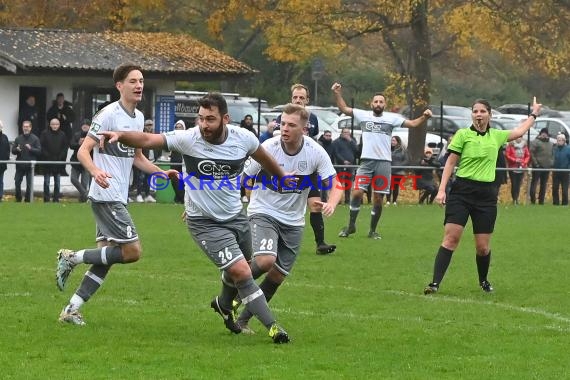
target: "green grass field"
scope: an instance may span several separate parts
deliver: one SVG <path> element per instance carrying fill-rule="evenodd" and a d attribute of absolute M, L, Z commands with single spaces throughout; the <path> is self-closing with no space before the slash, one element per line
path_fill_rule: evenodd
<path fill-rule="evenodd" d="M 570 250 L 568 242 L 568 208 L 548 206 L 501 207 L 494 237 L 490 279 L 496 292 L 487 295 L 478 288 L 472 235 L 469 227 L 438 294 L 424 297 L 421 290 L 431 279 L 433 258 L 442 236 L 442 209 L 436 206 L 402 206 L 386 208 L 381 221 L 382 241 L 370 241 L 366 236 L 370 208 L 362 208 L 356 235 L 342 241 L 336 235 L 347 219 L 347 209 L 340 205 L 335 216 L 327 220 L 327 241 L 339 244 L 335 255 L 315 256 L 312 231 L 307 227 L 303 249 L 292 274 L 271 303 L 280 323 L 288 330 L 293 341 L 287 345 L 273 345 L 257 320 L 250 325 L 259 333 L 252 336 L 230 334 L 208 305 L 219 290 L 219 272 L 194 245 L 180 219 L 181 206 L 154 204 L 130 205 L 144 247 L 143 259 L 135 264 L 114 266 L 101 290 L 82 309 L 88 325 L 81 327 L 58 324 L 57 317 L 88 267 L 76 268 L 64 293 L 57 290 L 54 279 L 55 257 L 57 249 L 93 247 L 94 223 L 88 204 L 18 204 L 7 202 L 0 204 L 2 331 L 0 341 L 1 378 L 8 379 L 460 379 L 562 379 L 570 377 L 570 365 L 566 357 L 570 341 L 570 301 L 567 278 L 570 271 Z"/>

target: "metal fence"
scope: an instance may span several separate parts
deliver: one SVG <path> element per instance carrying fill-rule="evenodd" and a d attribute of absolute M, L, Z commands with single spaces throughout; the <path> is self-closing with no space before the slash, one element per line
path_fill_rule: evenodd
<path fill-rule="evenodd" d="M 9 165 L 24 164 L 29 164 L 31 170 L 32 178 L 35 176 L 37 166 L 40 166 L 45 164 L 54 165 L 62 165 L 64 166 L 76 164 L 80 164 L 79 162 L 63 161 L 26 161 L 4 160 L 0 160 L 0 163 L 5 163 Z M 522 171 L 531 175 L 534 172 L 542 172 L 546 171 L 551 172 L 570 172 L 570 169 L 553 169 L 531 168 L 526 168 Z M 392 169 L 401 169 L 409 171 L 418 170 L 425 170 L 430 168 L 427 166 L 392 166 Z M 159 165 L 180 166 L 184 165 L 181 163 L 172 163 L 169 161 L 157 161 L 153 163 Z M 337 168 L 344 168 L 357 169 L 360 165 L 333 165 Z M 33 202 L 34 196 L 34 181 L 32 180 L 30 186 L 30 202 Z M 497 168 L 497 171 L 519 171 L 522 169 L 514 168 Z M 433 170 L 442 171 L 444 167 L 438 168 L 433 167 Z M 4 178 L 4 182 L 6 182 L 6 178 Z"/>

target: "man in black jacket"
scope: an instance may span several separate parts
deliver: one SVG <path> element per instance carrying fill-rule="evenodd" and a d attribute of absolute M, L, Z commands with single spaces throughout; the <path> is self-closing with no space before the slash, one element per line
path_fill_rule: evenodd
<path fill-rule="evenodd" d="M 50 107 L 47 113 L 47 120 L 49 121 L 56 117 L 60 123 L 60 130 L 64 132 L 67 138 L 68 145 L 72 137 L 72 123 L 75 117 L 71 102 L 66 101 L 63 93 L 57 93 L 56 99 L 53 103 L 52 107 Z"/>
<path fill-rule="evenodd" d="M 355 170 L 351 165 L 356 165 L 356 160 L 358 156 L 358 145 L 355 139 L 351 135 L 351 131 L 347 128 L 343 128 L 339 137 L 333 141 L 332 146 L 333 163 L 338 166 L 336 168 L 338 173 L 347 173 L 343 175 L 346 176 L 350 173 L 350 178 L 346 178 L 352 181 Z M 350 202 L 350 197 L 351 189 L 349 186 L 345 191 L 344 203 L 347 204 Z"/>
<path fill-rule="evenodd" d="M 79 193 L 79 202 L 87 202 L 91 177 L 89 172 L 83 168 L 82 164 L 72 164 L 71 174 L 70 178 L 71 182 L 78 191 Z M 81 130 L 75 133 L 74 134 L 71 141 L 70 148 L 74 151 L 70 159 L 71 162 L 78 162 L 77 153 L 88 133 L 91 123 L 90 119 L 85 119 L 81 126 Z"/>
<path fill-rule="evenodd" d="M 12 149 L 12 154 L 16 155 L 16 161 L 29 161 L 38 160 L 41 153 L 41 145 L 38 137 L 31 133 L 32 129 L 32 124 L 28 119 L 22 123 L 23 134 L 19 135 L 15 140 Z M 33 179 L 32 175 L 31 164 L 16 164 L 15 185 L 15 194 L 17 203 L 22 201 L 21 184 L 25 175 L 26 178 L 26 183 L 25 202 L 30 202 L 32 183 Z"/>
<path fill-rule="evenodd" d="M 0 161 L 5 160 L 10 160 L 10 147 L 8 137 L 2 133 L 3 125 L 2 121 L 0 119 Z M 2 202 L 3 197 L 4 181 L 3 183 L 4 173 L 7 168 L 7 163 L 0 163 L 0 202 Z"/>
<path fill-rule="evenodd" d="M 60 129 L 60 122 L 56 117 L 50 120 L 49 128 L 43 131 L 40 138 L 42 153 L 42 157 L 44 161 L 66 161 L 69 145 L 67 138 L 64 133 Z M 65 165 L 53 164 L 44 164 L 44 195 L 43 193 L 44 202 L 50 202 L 50 180 L 53 175 L 54 183 L 53 202 L 58 202 L 61 196 L 60 187 L 60 182 L 61 176 L 65 171 Z"/>

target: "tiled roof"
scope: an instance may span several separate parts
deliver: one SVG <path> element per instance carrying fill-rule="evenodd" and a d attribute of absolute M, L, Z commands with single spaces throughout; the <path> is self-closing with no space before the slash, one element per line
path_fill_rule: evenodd
<path fill-rule="evenodd" d="M 222 76 L 237 76 L 254 74 L 256 70 L 241 62 L 185 34 L 130 32 L 118 33 L 112 32 L 90 33 L 65 30 L 41 29 L 0 29 L 0 70 L 17 74 L 29 72 L 60 71 L 74 71 L 109 72 L 121 63 L 129 61 L 141 65 L 145 74 L 152 73 L 159 75 L 186 75 L 211 77 Z"/>

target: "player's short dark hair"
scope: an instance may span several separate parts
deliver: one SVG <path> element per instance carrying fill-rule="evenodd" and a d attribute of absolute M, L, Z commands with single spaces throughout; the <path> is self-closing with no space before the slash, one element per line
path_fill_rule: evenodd
<path fill-rule="evenodd" d="M 222 117 L 228 113 L 228 108 L 226 100 L 222 94 L 217 92 L 210 92 L 198 100 L 199 105 L 204 108 L 211 110 L 212 107 L 218 107 L 219 112 Z"/>
<path fill-rule="evenodd" d="M 309 111 L 304 107 L 300 105 L 290 103 L 284 106 L 282 113 L 290 115 L 293 114 L 299 114 L 302 125 L 306 125 L 308 123 L 309 117 Z"/>
<path fill-rule="evenodd" d="M 140 66 L 133 63 L 124 63 L 116 67 L 113 73 L 113 79 L 114 83 L 121 82 L 125 80 L 131 71 L 136 70 L 141 71 L 142 73 L 142 69 Z"/>

